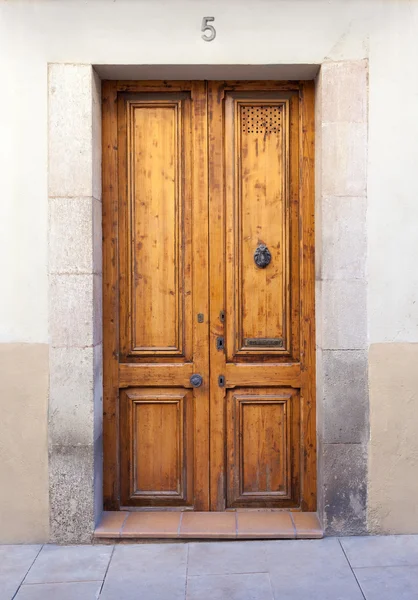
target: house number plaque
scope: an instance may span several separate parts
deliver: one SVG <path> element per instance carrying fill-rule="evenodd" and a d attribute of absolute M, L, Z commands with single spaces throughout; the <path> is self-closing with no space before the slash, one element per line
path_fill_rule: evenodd
<path fill-rule="evenodd" d="M 203 17 L 202 22 L 201 31 L 203 32 L 202 36 L 201 36 L 204 41 L 209 42 L 214 40 L 216 36 L 216 31 L 213 25 L 208 24 L 214 22 L 215 18 L 210 16 L 208 17 Z"/>

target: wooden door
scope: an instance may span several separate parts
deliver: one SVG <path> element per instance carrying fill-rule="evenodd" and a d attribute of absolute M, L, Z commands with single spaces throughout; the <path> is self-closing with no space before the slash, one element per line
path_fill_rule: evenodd
<path fill-rule="evenodd" d="M 313 88 L 311 84 L 254 82 L 103 82 L 104 375 L 104 508 L 139 507 L 206 510 L 293 508 L 312 511 L 316 509 L 315 440 L 313 172 Z M 192 374 L 201 375 L 201 387 L 192 387 Z"/>
<path fill-rule="evenodd" d="M 129 83 L 105 82 L 103 92 L 104 198 L 104 359 L 105 401 L 104 423 L 105 507 L 159 507 L 207 509 L 209 505 L 209 422 L 208 260 L 206 87 L 204 83 Z M 203 378 L 200 387 L 192 387 L 192 374 Z"/>
<path fill-rule="evenodd" d="M 274 83 L 209 83 L 210 147 L 210 307 L 211 333 L 210 348 L 211 370 L 211 510 L 240 508 L 299 508 L 316 510 L 315 445 L 314 275 L 313 196 L 313 89 L 312 84 Z"/>

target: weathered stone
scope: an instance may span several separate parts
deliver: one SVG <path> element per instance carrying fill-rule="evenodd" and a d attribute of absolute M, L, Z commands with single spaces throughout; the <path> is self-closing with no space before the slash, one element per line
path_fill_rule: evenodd
<path fill-rule="evenodd" d="M 369 435 L 368 418 L 369 412 L 368 393 L 367 350 L 349 350 L 337 351 L 323 350 L 323 386 L 322 390 L 323 406 L 324 442 L 333 444 L 340 443 L 367 443 Z"/>
<path fill-rule="evenodd" d="M 94 457 L 93 446 L 50 446 L 49 453 L 50 508 L 50 540 L 61 544 L 90 543 L 94 529 Z"/>
<path fill-rule="evenodd" d="M 322 138 L 321 147 L 322 158 L 321 165 L 322 196 L 354 196 L 358 197 L 366 195 L 367 140 L 367 126 L 363 123 L 323 123 L 321 134 Z"/>
<path fill-rule="evenodd" d="M 322 315 L 318 313 L 317 318 L 322 319 L 322 349 L 364 349 L 367 345 L 367 307 L 366 282 L 362 280 L 352 280 L 348 281 L 340 280 L 328 280 L 322 281 L 321 288 L 322 294 L 321 303 Z"/>
<path fill-rule="evenodd" d="M 50 337 L 52 345 L 58 347 L 82 347 L 94 345 L 93 332 L 93 275 L 81 274 L 79 275 L 50 275 Z"/>
<path fill-rule="evenodd" d="M 102 175 L 101 164 L 102 160 L 101 123 L 101 80 L 95 70 L 92 70 L 92 182 L 93 196 L 100 201 L 102 193 Z"/>
<path fill-rule="evenodd" d="M 325 62 L 321 67 L 320 76 L 322 88 L 322 118 L 323 122 L 366 122 L 367 118 L 367 93 L 368 65 L 366 60 L 360 61 L 351 61 Z"/>
<path fill-rule="evenodd" d="M 93 395 L 94 383 L 94 352 L 93 347 L 81 348 L 52 348 L 50 350 L 50 384 L 49 407 L 49 445 L 71 446 L 76 445 L 84 446 L 93 444 L 94 399 Z"/>
<path fill-rule="evenodd" d="M 101 276 L 88 274 L 68 275 L 50 275 L 50 337 L 52 345 L 58 347 L 83 347 L 96 345 L 101 342 L 102 332 L 102 303 Z"/>
<path fill-rule="evenodd" d="M 366 233 L 366 215 L 367 203 L 364 197 L 357 198 L 341 197 L 329 197 L 322 200 L 321 220 L 322 228 L 321 232 L 322 242 L 322 258 L 319 276 L 323 279 L 365 279 L 366 271 L 367 238 Z"/>
<path fill-rule="evenodd" d="M 93 196 L 92 135 L 92 65 L 86 65 L 50 64 L 49 70 L 49 197 L 55 197 L 84 196 L 88 197 Z"/>
<path fill-rule="evenodd" d="M 49 237 L 49 273 L 92 273 L 94 268 L 93 259 L 93 209 L 95 219 L 100 223 L 95 205 L 99 205 L 101 213 L 101 204 L 92 198 L 50 198 L 49 219 L 50 226 Z"/>
<path fill-rule="evenodd" d="M 92 272 L 99 274 L 103 273 L 102 272 L 102 204 L 97 200 L 93 198 L 93 244 L 92 257 L 93 261 L 92 268 Z"/>
<path fill-rule="evenodd" d="M 327 535 L 353 535 L 364 534 L 367 530 L 366 517 L 367 495 L 367 446 L 360 444 L 324 444 L 323 464 L 324 476 L 324 527 Z"/>

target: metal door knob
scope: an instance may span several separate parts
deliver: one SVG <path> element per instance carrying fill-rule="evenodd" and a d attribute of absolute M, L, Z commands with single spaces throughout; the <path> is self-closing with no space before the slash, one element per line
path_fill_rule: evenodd
<path fill-rule="evenodd" d="M 271 260 L 271 254 L 269 250 L 265 244 L 259 244 L 256 249 L 254 253 L 254 261 L 256 265 L 260 268 L 266 268 L 270 264 Z"/>
<path fill-rule="evenodd" d="M 201 386 L 203 381 L 203 379 L 201 375 L 199 374 L 192 374 L 190 378 L 190 382 L 192 386 L 196 388 Z"/>

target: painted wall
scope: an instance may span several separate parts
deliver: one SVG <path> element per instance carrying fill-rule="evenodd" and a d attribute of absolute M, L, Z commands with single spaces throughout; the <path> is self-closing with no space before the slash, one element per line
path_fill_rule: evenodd
<path fill-rule="evenodd" d="M 47 64 L 51 62 L 111 64 L 319 64 L 328 61 L 369 59 L 369 147 L 368 164 L 367 249 L 368 311 L 370 390 L 369 512 L 374 531 L 418 531 L 418 522 L 402 504 L 402 490 L 414 498 L 418 492 L 418 484 L 411 455 L 415 455 L 418 429 L 418 395 L 414 381 L 405 382 L 405 376 L 416 364 L 413 344 L 418 341 L 418 271 L 416 267 L 418 215 L 416 166 L 418 162 L 418 119 L 415 114 L 418 95 L 418 72 L 415 65 L 418 54 L 418 2 L 402 0 L 327 1 L 317 0 L 257 0 L 203 1 L 65 0 L 14 1 L 0 0 L 0 77 L 3 84 L 0 99 L 0 171 L 2 186 L 0 205 L 0 256 L 3 285 L 0 300 L 0 340 L 4 352 L 14 356 L 14 343 L 48 344 L 47 217 Z M 44 423 L 46 419 L 46 389 L 36 384 L 28 392 L 30 401 L 44 418 L 34 421 L 44 458 L 32 466 L 39 471 L 41 491 L 37 497 L 47 511 L 47 482 L 43 477 L 46 454 Z M 218 35 L 213 43 L 204 43 L 200 36 L 200 22 L 204 15 L 214 15 Z M 30 458 L 23 456 L 14 467 L 15 486 L 23 491 Z M 25 380 L 35 376 L 29 360 L 20 360 L 15 366 L 15 377 Z M 22 412 L 11 408 L 6 427 L 18 430 L 22 422 Z M 0 489 L 10 484 L 5 473 L 0 470 Z M 382 475 L 385 470 L 391 474 L 391 487 Z M 17 441 L 7 437 L 13 455 Z M 3 419 L 0 425 L 0 440 L 6 425 Z M 13 390 L 13 403 L 19 394 Z M 25 506 L 31 515 L 31 502 Z M 42 528 L 47 532 L 46 516 Z M 39 528 L 32 538 L 39 538 Z"/>

